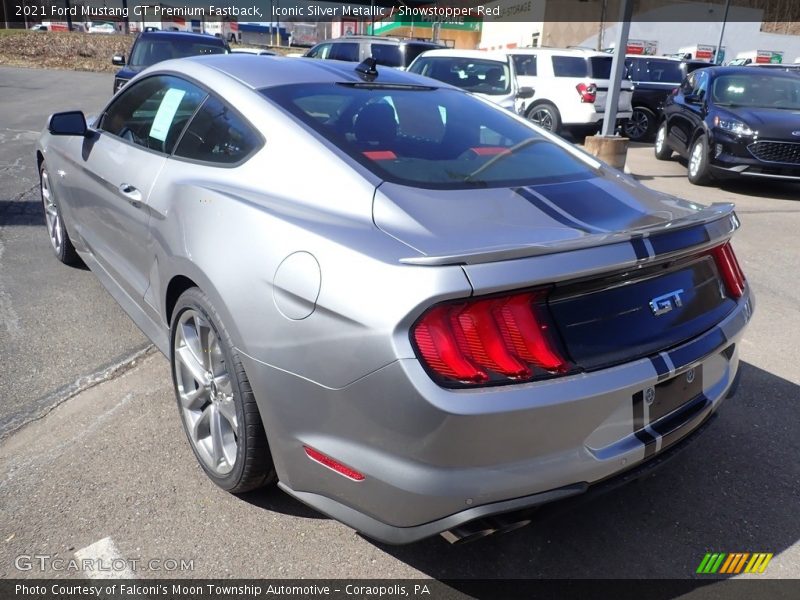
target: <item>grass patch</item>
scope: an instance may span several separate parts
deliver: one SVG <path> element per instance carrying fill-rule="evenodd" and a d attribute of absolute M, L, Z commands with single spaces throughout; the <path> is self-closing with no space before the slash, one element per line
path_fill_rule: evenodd
<path fill-rule="evenodd" d="M 111 65 L 111 56 L 116 53 L 123 53 L 127 55 L 135 36 L 91 34 L 72 32 L 41 32 L 9 29 L 0 31 L 0 65 L 41 68 L 104 72 L 114 72 L 119 68 Z"/>

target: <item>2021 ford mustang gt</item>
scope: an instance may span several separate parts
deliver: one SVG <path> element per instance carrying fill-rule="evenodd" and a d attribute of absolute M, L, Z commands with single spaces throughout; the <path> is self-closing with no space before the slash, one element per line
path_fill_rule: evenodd
<path fill-rule="evenodd" d="M 37 147 L 43 202 L 54 252 L 64 263 L 83 259 L 142 330 L 171 361 L 179 412 L 193 451 L 211 480 L 238 493 L 275 481 L 287 493 L 374 538 L 400 544 L 444 532 L 451 541 L 470 539 L 524 523 L 520 511 L 584 492 L 594 484 L 636 468 L 701 428 L 735 386 L 739 342 L 752 311 L 752 295 L 729 242 L 739 224 L 731 205 L 704 207 L 652 191 L 523 119 L 441 82 L 369 64 L 221 55 L 160 63 L 130 82 L 95 119 L 74 111 L 52 115 Z"/>

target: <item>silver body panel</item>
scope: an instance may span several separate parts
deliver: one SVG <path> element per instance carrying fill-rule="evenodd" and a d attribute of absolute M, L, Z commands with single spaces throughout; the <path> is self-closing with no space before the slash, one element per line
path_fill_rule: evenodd
<path fill-rule="evenodd" d="M 170 73 L 196 81 L 232 104 L 267 140 L 261 149 L 239 166 L 217 168 L 145 150 L 103 132 L 90 139 L 42 135 L 37 150 L 57 178 L 54 183 L 75 248 L 125 310 L 163 352 L 169 355 L 169 288 L 178 278 L 188 278 L 209 296 L 240 353 L 257 399 L 282 489 L 370 535 L 391 542 L 411 542 L 475 517 L 480 506 L 496 505 L 506 511 L 516 498 L 556 499 L 642 462 L 648 451 L 634 433 L 631 395 L 702 364 L 705 403 L 672 437 L 687 436 L 719 406 L 738 372 L 738 341 L 753 309 L 749 289 L 716 330 L 725 343 L 688 349 L 692 359 L 662 371 L 647 357 L 609 368 L 544 381 L 477 389 L 446 389 L 434 383 L 417 359 L 408 334 L 414 321 L 435 302 L 642 267 L 661 259 L 646 240 L 653 233 L 700 225 L 708 229 L 707 247 L 728 240 L 738 225 L 731 206 L 702 207 L 649 190 L 551 135 L 550 139 L 599 170 L 587 185 L 629 207 L 620 217 L 588 228 L 559 219 L 511 189 L 432 191 L 385 183 L 258 94 L 257 87 L 307 81 L 337 81 L 350 77 L 327 61 L 293 61 L 251 56 L 222 56 L 163 62 L 142 74 Z M 302 445 L 310 445 L 365 474 L 365 481 L 353 482 L 307 458 Z M 547 207 L 547 185 L 526 191 Z M 396 72 L 387 77 L 429 84 L 431 80 Z M 132 185 L 142 194 L 137 200 L 119 191 L 122 184 Z M 675 249 L 674 255 L 697 253 L 703 245 Z"/>

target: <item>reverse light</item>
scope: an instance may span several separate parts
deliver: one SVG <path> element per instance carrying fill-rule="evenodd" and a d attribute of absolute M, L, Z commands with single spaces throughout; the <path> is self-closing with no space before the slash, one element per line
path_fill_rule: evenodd
<path fill-rule="evenodd" d="M 745 136 L 747 137 L 755 135 L 755 132 L 746 124 L 740 121 L 732 119 L 725 119 L 715 116 L 713 121 L 715 127 L 738 136 Z"/>
<path fill-rule="evenodd" d="M 594 103 L 596 100 L 596 96 L 597 88 L 594 83 L 590 84 L 580 83 L 576 85 L 576 89 L 581 97 L 581 102 L 586 103 Z"/>
<path fill-rule="evenodd" d="M 428 310 L 412 328 L 412 338 L 420 359 L 437 381 L 444 385 L 476 385 L 530 380 L 565 373 L 571 368 L 560 351 L 546 305 L 547 290 L 538 290 L 521 293 L 440 304 Z"/>
<path fill-rule="evenodd" d="M 305 452 L 310 459 L 321 464 L 354 481 L 363 481 L 366 477 L 359 472 L 308 446 L 303 446 Z"/>
<path fill-rule="evenodd" d="M 734 299 L 740 298 L 744 292 L 746 279 L 737 260 L 730 242 L 726 243 L 713 249 L 711 253 L 714 258 L 726 288 L 730 296 Z"/>

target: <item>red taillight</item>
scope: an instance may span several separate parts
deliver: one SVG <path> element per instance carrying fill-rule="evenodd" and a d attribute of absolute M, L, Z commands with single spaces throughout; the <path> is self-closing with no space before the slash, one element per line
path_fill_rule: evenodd
<path fill-rule="evenodd" d="M 743 295 L 745 287 L 745 277 L 740 267 L 730 243 L 729 242 L 715 248 L 711 251 L 721 275 L 726 288 L 732 298 L 737 299 Z"/>
<path fill-rule="evenodd" d="M 595 84 L 591 84 L 579 83 L 576 88 L 581 98 L 581 102 L 588 103 L 594 103 L 596 100 L 596 95 L 597 89 Z"/>
<path fill-rule="evenodd" d="M 364 475 L 322 453 L 308 446 L 304 446 L 304 449 L 308 457 L 321 464 L 354 481 L 362 481 L 366 478 Z"/>
<path fill-rule="evenodd" d="M 437 376 L 451 383 L 478 384 L 529 380 L 542 375 L 565 373 L 568 369 L 568 363 L 559 353 L 545 304 L 546 291 L 538 291 L 437 305 L 432 308 L 413 327 L 412 336 L 422 361 Z"/>

